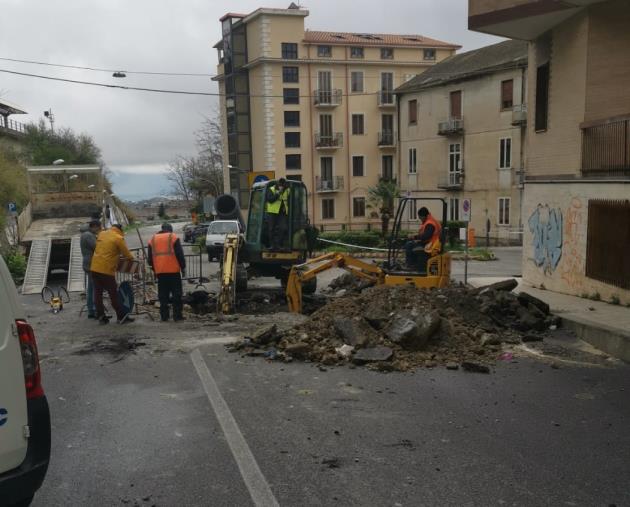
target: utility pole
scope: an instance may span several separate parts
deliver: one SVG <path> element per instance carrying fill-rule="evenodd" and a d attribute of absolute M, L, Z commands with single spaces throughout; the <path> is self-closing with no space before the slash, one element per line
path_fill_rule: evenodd
<path fill-rule="evenodd" d="M 44 111 L 44 116 L 49 120 L 51 128 L 51 130 L 54 134 L 54 115 L 51 108 L 50 110 Z"/>

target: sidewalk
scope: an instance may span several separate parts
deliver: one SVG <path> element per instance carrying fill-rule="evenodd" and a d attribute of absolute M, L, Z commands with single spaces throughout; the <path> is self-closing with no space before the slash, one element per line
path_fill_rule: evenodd
<path fill-rule="evenodd" d="M 520 285 L 513 292 L 526 292 L 548 303 L 552 312 L 562 318 L 563 325 L 574 332 L 581 339 L 614 357 L 630 362 L 630 308 L 610 304 L 545 290 L 538 289 L 524 284 L 522 279 L 516 278 Z M 469 284 L 474 287 L 484 286 L 508 278 L 504 277 L 480 277 L 478 278 L 469 278 Z"/>

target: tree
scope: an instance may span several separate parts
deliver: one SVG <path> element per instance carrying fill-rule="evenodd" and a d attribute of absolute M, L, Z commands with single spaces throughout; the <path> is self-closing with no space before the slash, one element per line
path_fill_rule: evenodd
<path fill-rule="evenodd" d="M 395 199 L 399 197 L 400 191 L 396 181 L 392 180 L 381 179 L 377 185 L 368 189 L 368 206 L 378 209 L 381 220 L 382 235 L 385 237 L 388 233 L 389 222 L 391 217 L 394 213 L 394 205 Z"/>
<path fill-rule="evenodd" d="M 28 203 L 28 187 L 25 167 L 20 162 L 17 152 L 7 149 L 0 149 L 0 246 L 0 250 L 4 250 L 8 248 L 7 238 L 4 233 L 6 224 L 6 211 L 9 202 L 15 202 L 19 210 Z"/>
<path fill-rule="evenodd" d="M 57 159 L 63 159 L 65 163 L 69 165 L 92 164 L 103 165 L 101 151 L 94 141 L 92 137 L 84 133 L 78 135 L 70 128 L 59 128 L 53 132 L 42 119 L 38 124 L 32 123 L 25 126 L 25 153 L 29 163 L 33 165 L 49 165 Z"/>
<path fill-rule="evenodd" d="M 158 215 L 160 218 L 164 218 L 166 214 L 166 211 L 164 203 L 160 203 L 158 209 Z"/>

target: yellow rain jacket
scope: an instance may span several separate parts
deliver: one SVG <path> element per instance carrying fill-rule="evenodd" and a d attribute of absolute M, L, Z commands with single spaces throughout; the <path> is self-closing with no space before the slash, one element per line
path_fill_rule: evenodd
<path fill-rule="evenodd" d="M 130 252 L 124 240 L 124 235 L 122 231 L 116 227 L 112 228 L 99 233 L 96 242 L 96 246 L 90 268 L 91 271 L 108 275 L 114 275 L 117 269 L 120 257 L 122 256 L 129 260 L 135 260 Z"/>

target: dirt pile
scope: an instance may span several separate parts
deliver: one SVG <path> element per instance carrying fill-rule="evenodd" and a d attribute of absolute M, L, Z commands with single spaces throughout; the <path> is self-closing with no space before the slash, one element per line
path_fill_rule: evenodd
<path fill-rule="evenodd" d="M 405 371 L 420 366 L 433 367 L 443 364 L 452 369 L 460 367 L 470 371 L 489 372 L 488 364 L 493 363 L 500 353 L 503 343 L 542 340 L 548 328 L 557 324 L 556 318 L 550 315 L 543 302 L 524 294 L 513 294 L 508 286 L 479 290 L 456 286 L 440 289 L 423 290 L 408 286 L 375 286 L 359 292 L 338 297 L 312 314 L 306 321 L 284 332 L 278 332 L 272 327 L 266 327 L 230 347 L 232 351 L 279 360 L 307 360 L 324 365 L 337 365 L 349 363 L 386 371 L 393 370 Z"/>

